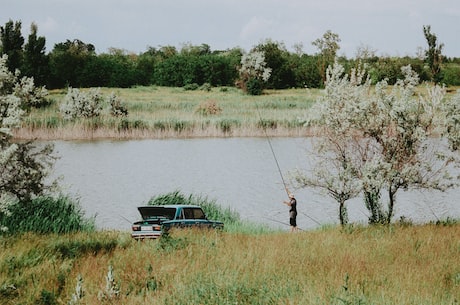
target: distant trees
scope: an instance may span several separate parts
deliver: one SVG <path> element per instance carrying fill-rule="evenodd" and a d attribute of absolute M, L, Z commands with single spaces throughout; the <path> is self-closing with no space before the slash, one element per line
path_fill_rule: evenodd
<path fill-rule="evenodd" d="M 77 39 L 73 40 L 74 41 L 68 40 L 65 42 L 56 44 L 50 54 L 50 63 L 51 77 L 49 84 L 51 88 L 62 88 L 66 86 L 83 87 L 86 85 L 83 83 L 85 66 L 91 59 L 91 58 L 96 56 L 94 45 L 85 43 Z"/>
<path fill-rule="evenodd" d="M 266 82 L 266 87 L 273 89 L 284 89 L 289 88 L 296 87 L 296 83 L 294 71 L 293 66 L 290 65 L 290 55 L 283 43 L 275 42 L 270 40 L 266 40 L 266 41 L 256 46 L 253 50 L 254 51 L 262 52 L 265 58 L 266 66 L 271 69 L 271 73 L 269 77 Z"/>
<path fill-rule="evenodd" d="M 430 69 L 432 80 L 438 83 L 442 80 L 441 74 L 441 66 L 443 57 L 442 55 L 442 51 L 444 44 L 437 42 L 437 36 L 433 33 L 431 33 L 431 26 L 423 26 L 423 31 L 428 45 L 428 49 L 425 52 L 426 57 L 426 61 Z"/>
<path fill-rule="evenodd" d="M 31 31 L 29 36 L 27 42 L 24 47 L 24 60 L 22 68 L 22 74 L 33 78 L 35 85 L 39 85 L 41 86 L 46 85 L 48 79 L 49 73 L 49 62 L 48 57 L 46 53 L 46 41 L 45 37 L 37 36 L 38 28 L 36 24 L 32 23 L 31 27 Z"/>
<path fill-rule="evenodd" d="M 205 84 L 209 86 L 233 86 L 239 82 L 242 55 L 247 52 L 239 48 L 223 50 L 212 50 L 208 44 L 197 45 L 185 44 L 179 49 L 173 46 L 149 47 L 144 53 L 134 54 L 123 49 L 110 48 L 107 52 L 96 54 L 95 45 L 75 39 L 55 44 L 52 50 L 46 54 L 45 37 L 38 36 L 37 25 L 32 22 L 30 34 L 26 43 L 21 33 L 21 22 L 9 20 L 4 26 L 0 27 L 0 53 L 8 55 L 8 67 L 10 71 L 20 70 L 23 76 L 33 77 L 36 85 L 45 85 L 49 88 L 80 87 L 128 87 L 137 85 L 184 86 L 197 88 Z M 261 52 L 265 59 L 266 67 L 271 69 L 271 76 L 263 84 L 264 88 L 277 89 L 309 87 L 314 88 L 324 87 L 326 76 L 326 68 L 333 63 L 340 48 L 341 39 L 338 34 L 328 30 L 322 36 L 311 43 L 319 50 L 313 55 L 303 53 L 301 44 L 296 44 L 294 52 L 288 51 L 283 43 L 268 39 L 254 46 L 248 53 Z M 394 84 L 402 76 L 400 68 L 409 64 L 418 74 L 421 81 L 433 81 L 450 85 L 460 85 L 460 67 L 458 58 L 449 59 L 442 56 L 443 44 L 438 43 L 436 35 L 431 32 L 431 26 L 424 26 L 424 34 L 429 46 L 423 57 L 400 57 L 376 56 L 374 50 L 362 47 L 355 58 L 340 57 L 339 61 L 348 73 L 359 60 L 366 63 L 373 84 L 387 78 L 389 84 Z M 261 85 L 254 81 L 250 81 L 255 85 Z"/>
<path fill-rule="evenodd" d="M 315 40 L 311 44 L 318 48 L 318 62 L 320 74 L 323 78 L 323 83 L 325 82 L 326 74 L 326 68 L 331 65 L 332 65 L 336 57 L 337 52 L 340 48 L 339 44 L 341 41 L 338 34 L 334 33 L 330 30 L 329 30 L 324 33 L 322 37 Z"/>
<path fill-rule="evenodd" d="M 182 51 L 178 54 L 162 59 L 157 60 L 154 67 L 153 82 L 158 85 L 167 86 L 177 86 L 181 87 L 186 85 L 195 84 L 201 85 L 207 83 L 213 86 L 232 86 L 237 76 L 236 65 L 239 60 L 240 54 L 239 50 L 231 50 L 220 52 L 211 53 L 208 48 L 194 48 L 188 47 L 188 49 Z"/>
<path fill-rule="evenodd" d="M 1 43 L 2 53 L 3 54 L 7 55 L 7 64 L 8 70 L 14 73 L 16 69 L 20 70 L 22 66 L 23 58 L 23 51 L 24 39 L 21 32 L 21 22 L 19 21 L 14 22 L 10 19 L 4 26 L 0 27 L 0 39 Z"/>

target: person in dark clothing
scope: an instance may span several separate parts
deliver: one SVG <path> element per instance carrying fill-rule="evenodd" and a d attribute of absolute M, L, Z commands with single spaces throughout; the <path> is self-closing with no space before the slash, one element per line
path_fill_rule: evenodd
<path fill-rule="evenodd" d="M 289 221 L 291 228 L 291 232 L 294 232 L 298 230 L 296 221 L 297 213 L 297 202 L 293 194 L 291 193 L 286 189 L 287 192 L 289 197 L 289 201 L 284 201 L 283 203 L 290 207 L 289 212 Z"/>

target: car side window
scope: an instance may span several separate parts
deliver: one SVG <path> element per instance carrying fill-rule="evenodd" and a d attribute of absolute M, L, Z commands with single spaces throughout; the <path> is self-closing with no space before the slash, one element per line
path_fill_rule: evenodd
<path fill-rule="evenodd" d="M 197 219 L 204 219 L 206 218 L 203 211 L 201 210 L 203 209 L 194 209 L 194 218 Z"/>
<path fill-rule="evenodd" d="M 194 219 L 194 216 L 193 209 L 192 209 L 187 208 L 182 211 L 184 211 L 185 219 Z"/>

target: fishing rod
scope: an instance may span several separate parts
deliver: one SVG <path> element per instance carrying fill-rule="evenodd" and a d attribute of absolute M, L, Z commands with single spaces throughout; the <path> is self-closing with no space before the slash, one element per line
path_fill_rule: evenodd
<path fill-rule="evenodd" d="M 299 212 L 314 222 L 319 225 L 321 225 L 321 223 L 312 217 L 303 212 Z"/>
<path fill-rule="evenodd" d="M 280 176 L 286 192 L 289 197 L 289 194 L 285 180 L 283 175 L 277 158 L 275 153 L 269 136 L 266 130 L 266 128 L 263 124 L 263 130 L 271 151 L 274 159 Z M 257 102 L 254 104 L 256 105 L 256 109 L 258 113 L 260 121 L 262 122 L 262 118 Z"/>
<path fill-rule="evenodd" d="M 290 226 L 290 224 L 288 224 L 288 223 L 273 219 L 268 217 L 262 216 L 264 218 L 271 221 L 281 224 L 288 226 Z M 298 227 L 297 228 L 297 229 L 302 231 L 304 230 Z"/>
<path fill-rule="evenodd" d="M 263 126 L 263 130 L 271 151 L 277 167 L 280 176 L 286 192 L 289 198 L 290 193 L 289 192 L 283 175 L 277 158 L 272 145 L 271 140 L 266 130 L 266 126 Z M 301 212 L 302 214 L 319 225 L 321 225 L 321 223 L 315 219 L 311 217 L 305 213 Z M 255 103 L 257 112 L 259 116 L 259 118 L 262 122 L 262 118 L 257 102 Z M 287 225 L 285 223 L 271 219 L 267 218 L 267 219 Z"/>
<path fill-rule="evenodd" d="M 131 224 L 134 223 L 122 215 L 118 215 L 118 216 L 127 222 Z"/>

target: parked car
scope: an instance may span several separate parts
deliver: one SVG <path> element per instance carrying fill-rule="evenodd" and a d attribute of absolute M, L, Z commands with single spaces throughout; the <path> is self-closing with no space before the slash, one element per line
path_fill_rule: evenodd
<path fill-rule="evenodd" d="M 218 221 L 208 220 L 204 212 L 200 206 L 190 205 L 164 205 L 160 206 L 144 206 L 138 207 L 139 213 L 141 214 L 142 220 L 133 223 L 131 236 L 136 239 L 155 239 L 161 236 L 162 233 L 172 228 L 188 228 L 193 227 L 215 229 L 223 229 L 224 225 L 223 223 Z"/>

